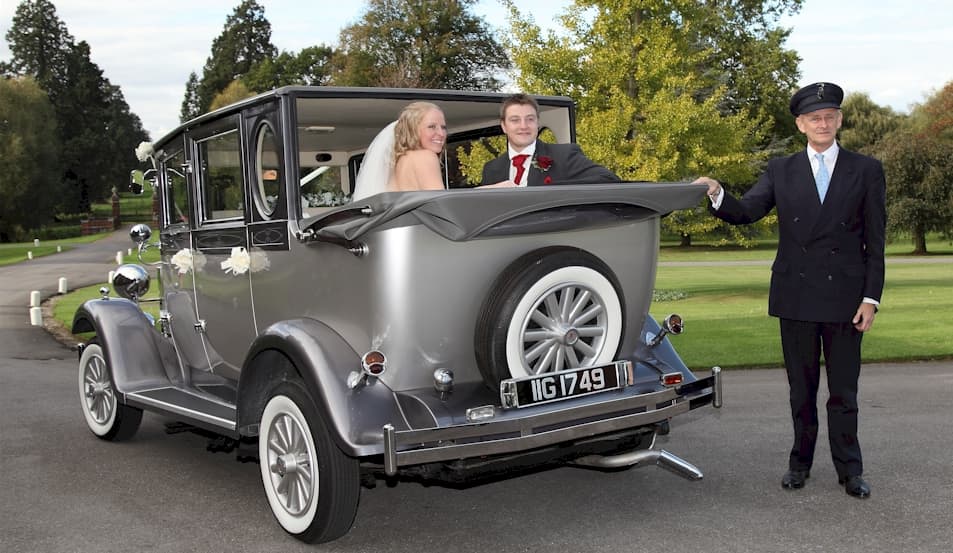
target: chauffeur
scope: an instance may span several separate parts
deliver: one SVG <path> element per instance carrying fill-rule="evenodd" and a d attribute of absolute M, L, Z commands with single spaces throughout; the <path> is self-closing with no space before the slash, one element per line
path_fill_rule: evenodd
<path fill-rule="evenodd" d="M 885 177 L 880 161 L 840 148 L 835 138 L 843 118 L 840 107 L 844 92 L 836 84 L 821 82 L 799 89 L 789 101 L 798 128 L 807 138 L 806 150 L 770 161 L 756 184 L 738 200 L 712 179 L 704 176 L 695 182 L 707 184 L 713 215 L 733 225 L 756 222 L 776 207 L 779 224 L 778 250 L 772 268 L 768 313 L 780 319 L 781 342 L 789 385 L 795 439 L 781 487 L 794 490 L 803 487 L 811 469 L 818 430 L 816 399 L 819 385 L 820 359 L 823 354 L 828 384 L 827 416 L 831 454 L 838 478 L 848 494 L 862 499 L 870 496 L 870 487 L 861 476 L 864 468 L 857 435 L 858 397 L 862 334 L 871 328 L 884 285 L 885 201 Z"/>

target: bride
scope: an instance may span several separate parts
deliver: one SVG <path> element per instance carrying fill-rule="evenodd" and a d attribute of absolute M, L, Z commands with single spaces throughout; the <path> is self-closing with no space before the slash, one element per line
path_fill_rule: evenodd
<path fill-rule="evenodd" d="M 441 190 L 445 188 L 440 162 L 447 136 L 447 129 L 444 114 L 437 105 L 427 102 L 413 102 L 403 109 L 397 121 L 391 123 L 378 134 L 369 146 L 357 175 L 353 200 L 365 198 L 381 192 L 423 190 Z"/>

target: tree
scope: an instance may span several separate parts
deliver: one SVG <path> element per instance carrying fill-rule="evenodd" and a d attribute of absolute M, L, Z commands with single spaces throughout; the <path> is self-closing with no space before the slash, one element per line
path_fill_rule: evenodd
<path fill-rule="evenodd" d="M 214 98 L 209 108 L 211 111 L 231 104 L 252 96 L 255 94 L 246 87 L 241 80 L 236 80 L 231 83 L 220 93 Z"/>
<path fill-rule="evenodd" d="M 341 48 L 334 63 L 338 68 L 333 78 L 334 84 L 349 86 L 368 86 L 442 88 L 464 90 L 498 90 L 502 84 L 497 76 L 510 66 L 504 50 L 490 32 L 484 20 L 470 12 L 478 0 L 369 0 L 368 7 L 360 21 L 343 29 L 340 34 Z"/>
<path fill-rule="evenodd" d="M 198 114 L 208 111 L 214 97 L 225 89 L 232 81 L 245 75 L 257 64 L 263 61 L 272 59 L 276 54 L 276 49 L 271 42 L 271 26 L 264 14 L 264 8 L 254 0 L 243 0 L 227 18 L 222 32 L 212 43 L 211 54 L 204 66 L 202 76 L 195 87 L 194 93 L 197 100 Z M 184 107 L 192 105 L 191 91 L 187 87 L 186 96 L 183 102 L 183 115 L 186 115 Z"/>
<path fill-rule="evenodd" d="M 59 165 L 59 146 L 56 132 L 54 111 L 47 95 L 30 76 L 17 78 L 0 78 L 0 196 L 3 200 L 0 204 L 0 243 L 18 239 L 19 231 L 37 228 L 52 218 L 56 201 L 61 173 Z"/>
<path fill-rule="evenodd" d="M 909 233 L 912 239 L 915 254 L 927 254 L 926 235 L 930 232 L 941 232 L 945 237 L 953 239 L 953 115 L 953 81 L 927 99 L 923 104 L 917 105 L 901 127 L 884 137 L 871 150 L 883 163 L 887 181 L 888 230 L 895 234 L 901 232 Z"/>
<path fill-rule="evenodd" d="M 844 120 L 843 125 L 838 135 L 838 141 L 841 146 L 850 150 L 869 152 L 881 139 L 899 128 L 904 122 L 904 117 L 898 114 L 888 107 L 882 107 L 873 102 L 867 94 L 855 93 L 847 96 L 842 103 L 842 110 L 844 114 Z"/>
<path fill-rule="evenodd" d="M 921 105 L 916 106 L 912 114 L 913 128 L 919 132 L 924 133 L 942 140 L 953 140 L 953 81 L 949 81 L 943 88 L 932 95 Z"/>
<path fill-rule="evenodd" d="M 309 85 L 318 86 L 328 84 L 331 78 L 333 49 L 327 46 L 312 46 L 301 50 L 298 54 L 284 51 L 273 59 L 266 59 L 255 65 L 247 74 L 242 77 L 242 81 L 249 90 L 261 92 L 287 85 Z"/>
<path fill-rule="evenodd" d="M 45 90 L 59 92 L 58 84 L 64 81 L 68 57 L 74 42 L 65 25 L 57 16 L 54 5 L 47 0 L 25 0 L 18 5 L 10 28 L 5 36 L 11 52 L 11 59 L 5 71 L 14 75 L 32 75 L 35 81 Z"/>
<path fill-rule="evenodd" d="M 884 167 L 887 184 L 887 211 L 888 231 L 893 233 L 906 232 L 911 236 L 915 254 L 927 254 L 926 233 L 934 231 L 942 232 L 948 237 L 953 237 L 953 158 L 953 142 L 903 129 L 894 132 L 881 141 L 877 151 Z"/>
<path fill-rule="evenodd" d="M 6 36 L 13 56 L 8 66 L 19 75 L 31 75 L 46 93 L 53 107 L 61 161 L 63 187 L 50 192 L 50 197 L 57 198 L 61 210 L 72 213 L 85 210 L 90 201 L 106 198 L 110 189 L 124 183 L 129 166 L 136 161 L 132 154 L 137 141 L 148 138 L 137 117 L 132 115 L 120 91 L 104 77 L 101 69 L 91 60 L 89 45 L 83 41 L 76 43 L 58 18 L 52 4 L 46 0 L 23 1 L 18 7 L 13 24 Z"/>
<path fill-rule="evenodd" d="M 758 167 L 768 156 L 777 104 L 786 103 L 796 72 L 794 55 L 780 48 L 785 32 L 770 27 L 780 14 L 799 6 L 799 1 L 759 1 L 701 2 L 690 0 L 577 0 L 562 17 L 566 33 L 543 35 L 533 21 L 522 16 L 510 1 L 510 46 L 521 89 L 535 93 L 566 95 L 578 100 L 578 139 L 591 158 L 610 167 L 625 179 L 659 181 L 683 180 L 708 173 L 739 188 L 751 183 Z M 700 208 L 679 213 L 664 220 L 667 229 L 680 233 L 686 246 L 692 235 L 724 226 Z M 744 242 L 744 228 L 726 227 L 725 232 Z"/>
<path fill-rule="evenodd" d="M 198 79 L 197 75 L 194 71 L 190 73 L 186 86 L 185 96 L 181 105 L 180 116 L 180 123 L 184 123 L 196 117 L 202 113 L 199 105 L 198 90 Z"/>

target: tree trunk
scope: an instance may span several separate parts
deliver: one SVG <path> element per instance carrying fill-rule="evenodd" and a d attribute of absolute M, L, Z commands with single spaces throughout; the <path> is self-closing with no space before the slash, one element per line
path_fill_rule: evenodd
<path fill-rule="evenodd" d="M 914 251 L 912 253 L 915 255 L 923 255 L 927 254 L 925 233 L 918 229 L 914 231 L 913 238 Z"/>
<path fill-rule="evenodd" d="M 681 236 L 680 247 L 684 247 L 686 248 L 691 246 L 691 234 L 683 233 Z"/>

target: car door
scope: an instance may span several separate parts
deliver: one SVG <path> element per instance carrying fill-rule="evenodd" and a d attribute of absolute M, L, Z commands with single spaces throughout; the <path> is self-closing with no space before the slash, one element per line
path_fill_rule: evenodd
<path fill-rule="evenodd" d="M 247 350 L 256 335 L 256 328 L 251 301 L 250 258 L 247 227 L 250 202 L 246 182 L 246 168 L 240 114 L 226 116 L 191 130 L 186 134 L 192 157 L 190 164 L 195 184 L 195 210 L 198 224 L 192 232 L 193 251 L 204 259 L 203 270 L 193 272 L 197 319 L 195 324 L 205 346 L 209 371 L 236 381 Z"/>

